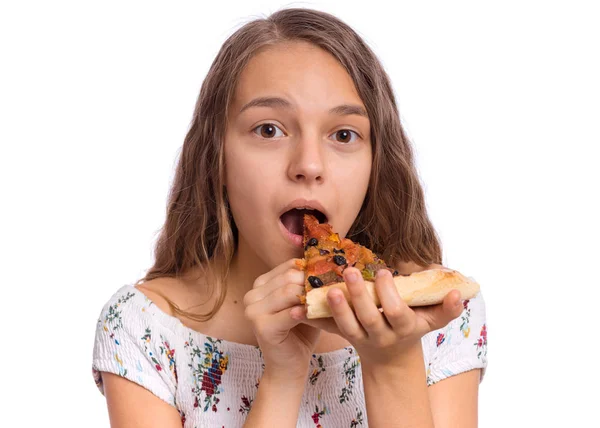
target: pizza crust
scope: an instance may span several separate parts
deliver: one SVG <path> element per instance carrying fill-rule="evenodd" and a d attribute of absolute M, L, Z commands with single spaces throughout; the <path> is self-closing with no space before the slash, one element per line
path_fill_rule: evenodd
<path fill-rule="evenodd" d="M 413 273 L 408 276 L 397 276 L 393 278 L 397 290 L 401 298 L 410 306 L 424 306 L 442 303 L 445 296 L 453 289 L 459 289 L 463 300 L 472 298 L 479 292 L 480 287 L 473 278 L 467 277 L 455 270 L 444 268 L 437 268 Z M 352 305 L 346 284 L 342 281 L 311 290 L 304 296 L 307 307 L 307 318 L 311 319 L 332 317 L 332 313 L 325 297 L 331 288 L 341 289 L 351 308 Z M 381 307 L 381 303 L 377 295 L 374 282 L 365 281 L 366 288 L 368 293 L 377 307 Z"/>

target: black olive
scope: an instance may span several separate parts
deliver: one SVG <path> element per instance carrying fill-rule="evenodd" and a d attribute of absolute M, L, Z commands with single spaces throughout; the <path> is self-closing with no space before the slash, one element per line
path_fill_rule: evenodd
<path fill-rule="evenodd" d="M 328 250 L 324 249 L 320 249 L 319 252 L 320 250 L 320 254 L 321 256 L 331 253 Z"/>
<path fill-rule="evenodd" d="M 318 240 L 316 238 L 312 238 L 308 241 L 307 245 L 310 246 L 316 246 L 318 244 Z"/>
<path fill-rule="evenodd" d="M 335 255 L 333 258 L 333 261 L 339 266 L 345 265 L 347 263 L 345 257 L 339 255 Z"/>
<path fill-rule="evenodd" d="M 315 276 L 310 276 L 309 275 L 308 280 L 310 284 L 313 288 L 318 288 L 323 286 L 323 283 L 320 278 L 319 278 Z"/>
<path fill-rule="evenodd" d="M 345 251 L 342 249 L 339 250 L 334 248 L 333 250 L 335 254 L 345 254 Z"/>

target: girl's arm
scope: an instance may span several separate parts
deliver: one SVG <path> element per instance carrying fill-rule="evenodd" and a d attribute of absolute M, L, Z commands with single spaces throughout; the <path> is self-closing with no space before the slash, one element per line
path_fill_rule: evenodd
<path fill-rule="evenodd" d="M 253 403 L 244 425 L 245 428 L 252 428 L 257 427 L 262 428 L 270 426 L 283 428 L 288 427 L 295 428 L 297 425 L 298 415 L 305 384 L 306 378 L 291 378 L 288 376 L 271 372 L 266 369 L 260 381 L 256 397 Z"/>
<path fill-rule="evenodd" d="M 362 369 L 366 406 L 369 427 L 376 428 L 384 427 L 388 428 L 411 427 L 434 427 L 432 413 L 428 395 L 422 348 L 420 343 L 405 354 L 396 366 L 368 366 L 362 365 Z"/>
<path fill-rule="evenodd" d="M 110 423 L 111 428 L 182 428 L 182 423 L 181 417 L 176 408 L 168 404 L 143 387 L 121 376 L 107 372 L 102 372 L 104 391 L 106 397 Z"/>

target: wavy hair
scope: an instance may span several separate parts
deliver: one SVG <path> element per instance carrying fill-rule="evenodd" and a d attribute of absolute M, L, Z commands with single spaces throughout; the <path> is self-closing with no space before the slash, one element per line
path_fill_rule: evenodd
<path fill-rule="evenodd" d="M 290 8 L 277 11 L 269 16 L 248 22 L 227 38 L 213 62 L 201 87 L 190 128 L 186 135 L 169 194 L 165 223 L 159 232 L 154 251 L 155 263 L 136 284 L 162 277 L 180 278 L 190 268 L 199 268 L 201 275 L 218 295 L 217 302 L 208 313 L 194 313 L 183 310 L 163 295 L 175 313 L 201 322 L 211 319 L 223 304 L 227 290 L 225 285 L 229 266 L 236 248 L 238 232 L 229 208 L 224 182 L 224 162 L 223 145 L 230 103 L 239 77 L 245 66 L 257 51 L 282 42 L 299 41 L 310 42 L 334 56 L 350 75 L 367 111 L 370 122 L 373 163 L 368 190 L 360 211 L 347 235 L 351 239 L 369 247 L 392 266 L 411 261 L 424 267 L 434 263 L 441 264 L 442 256 L 440 240 L 428 217 L 423 192 L 414 162 L 413 150 L 402 126 L 390 79 L 375 54 L 352 28 L 331 14 L 306 8 Z"/>

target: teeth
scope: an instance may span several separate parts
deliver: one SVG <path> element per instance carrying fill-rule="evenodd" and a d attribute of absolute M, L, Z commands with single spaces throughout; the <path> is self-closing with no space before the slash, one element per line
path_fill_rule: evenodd
<path fill-rule="evenodd" d="M 299 210 L 309 210 L 314 211 L 314 209 L 307 207 L 297 207 L 294 209 Z"/>

